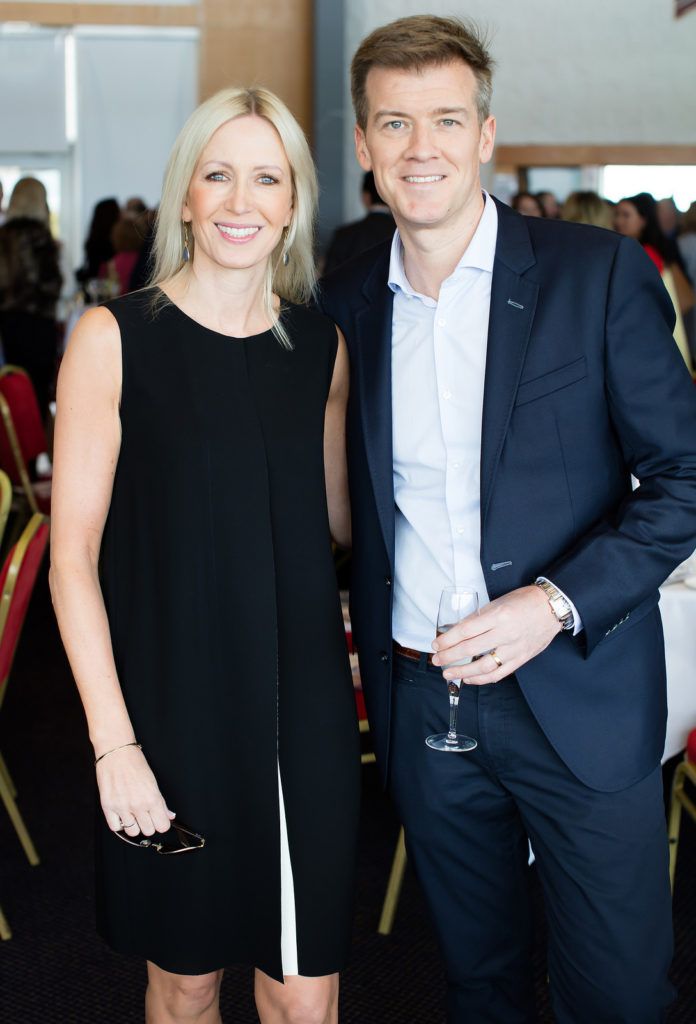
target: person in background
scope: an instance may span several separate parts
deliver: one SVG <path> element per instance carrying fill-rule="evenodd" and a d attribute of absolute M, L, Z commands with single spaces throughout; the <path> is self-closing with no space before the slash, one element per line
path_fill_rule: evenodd
<path fill-rule="evenodd" d="M 116 224 L 112 230 L 112 242 L 114 250 L 114 257 L 100 268 L 100 275 L 112 278 L 118 285 L 118 294 L 126 294 L 130 289 L 130 280 L 144 241 L 142 234 L 137 221 L 124 215 Z"/>
<path fill-rule="evenodd" d="M 121 217 L 121 211 L 118 201 L 114 198 L 109 198 L 99 201 L 94 207 L 89 230 L 84 246 L 85 258 L 83 265 L 76 272 L 76 279 L 85 289 L 86 283 L 99 277 L 101 266 L 113 258 L 114 251 L 111 233 L 115 225 Z"/>
<path fill-rule="evenodd" d="M 681 227 L 681 214 L 675 202 L 673 197 L 667 197 L 656 201 L 656 207 L 655 211 L 660 228 L 665 236 L 670 239 L 676 239 L 680 233 Z"/>
<path fill-rule="evenodd" d="M 530 838 L 544 895 L 549 936 L 548 969 L 553 1016 L 558 1024 L 660 1024 L 674 995 L 668 975 L 673 946 L 667 841 L 660 762 L 665 743 L 666 687 L 658 587 L 696 544 L 696 392 L 671 339 L 673 311 L 663 288 L 641 246 L 610 231 L 520 215 L 482 191 L 480 169 L 493 155 L 496 122 L 490 111 L 492 60 L 480 32 L 469 22 L 420 14 L 377 28 L 359 46 L 351 66 L 357 156 L 362 169 L 371 171 L 398 224 L 394 237 L 323 280 L 321 306 L 347 337 L 351 368 L 348 450 L 353 532 L 351 618 L 377 761 L 404 825 L 408 855 L 423 888 L 446 963 L 449 1024 L 531 1024 L 535 1022 L 528 856 Z M 436 635 L 437 606 L 444 587 L 477 590 L 482 608 Z M 467 753 L 430 749 L 425 737 L 445 731 L 454 699 L 459 699 L 459 732 L 479 742 Z M 632 471 L 642 485 L 631 491 Z"/>
<path fill-rule="evenodd" d="M 541 204 L 544 211 L 544 215 L 550 219 L 559 219 L 561 215 L 560 206 L 556 197 L 552 191 L 541 191 L 535 194 Z"/>
<path fill-rule="evenodd" d="M 150 279 L 153 267 L 153 249 L 155 241 L 157 209 L 148 210 L 140 215 L 135 224 L 142 241 L 135 264 L 131 273 L 128 291 L 134 291 L 146 286 Z"/>
<path fill-rule="evenodd" d="M 147 206 L 143 199 L 139 197 L 130 197 L 123 206 L 122 216 L 127 219 L 136 220 L 147 210 Z"/>
<path fill-rule="evenodd" d="M 696 287 L 696 202 L 692 202 L 687 211 L 682 215 L 681 226 L 681 232 L 677 240 L 677 245 L 682 258 L 686 273 L 692 285 Z"/>
<path fill-rule="evenodd" d="M 591 225 L 612 230 L 613 222 L 612 212 L 605 200 L 592 190 L 571 192 L 563 204 L 560 215 L 562 220 L 569 222 Z"/>
<path fill-rule="evenodd" d="M 696 202 L 692 202 L 688 210 L 681 217 L 681 231 L 676 240 L 686 273 L 692 287 L 696 289 Z M 684 317 L 684 321 L 687 338 L 692 359 L 692 365 L 696 368 L 696 304 Z"/>
<path fill-rule="evenodd" d="M 23 367 L 31 377 L 42 414 L 46 413 L 55 372 L 57 345 L 56 305 L 61 291 L 62 279 L 59 263 L 59 247 L 49 228 L 49 210 L 44 185 L 35 178 L 27 177 L 17 182 L 10 198 L 5 222 L 0 228 L 0 332 L 6 361 Z"/>
<path fill-rule="evenodd" d="M 657 218 L 656 202 L 653 196 L 644 192 L 620 200 L 614 212 L 614 228 L 619 234 L 638 240 L 653 261 L 659 272 L 675 308 L 676 319 L 674 333 L 675 340 L 688 367 L 692 371 L 692 365 L 686 324 L 690 319 L 696 303 L 696 293 L 686 274 L 682 257 L 676 242 L 664 235 Z"/>
<path fill-rule="evenodd" d="M 538 197 L 528 192 L 519 192 L 510 199 L 510 206 L 518 212 L 526 216 L 535 217 L 546 217 L 544 208 Z"/>
<path fill-rule="evenodd" d="M 323 273 L 328 273 L 355 256 L 360 254 L 394 235 L 395 223 L 389 209 L 382 200 L 377 191 L 372 173 L 368 172 L 363 176 L 361 198 L 367 212 L 365 217 L 358 221 L 339 227 L 335 232 L 328 248 Z"/>

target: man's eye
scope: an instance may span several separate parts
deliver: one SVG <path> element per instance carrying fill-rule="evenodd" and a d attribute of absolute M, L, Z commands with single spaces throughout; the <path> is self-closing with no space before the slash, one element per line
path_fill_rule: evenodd
<path fill-rule="evenodd" d="M 387 127 L 392 129 L 397 130 L 403 127 L 404 122 L 400 120 L 394 120 L 387 123 Z"/>
<path fill-rule="evenodd" d="M 451 118 L 446 118 L 441 121 L 442 125 L 446 127 L 451 127 L 457 125 L 459 122 Z"/>

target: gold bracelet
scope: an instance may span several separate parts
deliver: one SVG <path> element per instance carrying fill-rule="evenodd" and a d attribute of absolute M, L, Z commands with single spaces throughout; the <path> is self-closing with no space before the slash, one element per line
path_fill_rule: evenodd
<path fill-rule="evenodd" d="M 100 755 L 94 762 L 95 766 L 105 757 L 111 753 L 126 747 L 134 746 L 141 750 L 142 750 L 142 745 L 136 741 L 134 741 L 118 746 L 107 751 Z"/>

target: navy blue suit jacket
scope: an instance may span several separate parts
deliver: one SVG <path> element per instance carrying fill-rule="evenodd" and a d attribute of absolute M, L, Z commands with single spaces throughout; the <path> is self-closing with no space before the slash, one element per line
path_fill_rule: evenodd
<path fill-rule="evenodd" d="M 555 750 L 579 779 L 598 790 L 618 790 L 645 776 L 661 761 L 666 717 L 664 652 L 657 587 L 696 546 L 696 392 L 672 337 L 674 311 L 657 273 L 638 243 L 601 229 L 523 217 L 498 202 L 499 226 L 492 285 L 483 414 L 481 462 L 481 564 L 491 600 L 545 574 L 572 599 L 584 621 L 584 632 L 576 638 L 564 632 L 516 674 L 526 699 Z M 388 772 L 392 670 L 391 583 L 394 571 L 394 511 L 391 404 L 391 325 L 393 296 L 387 285 L 390 246 L 386 243 L 343 267 L 323 282 L 321 305 L 346 336 L 351 362 L 348 445 L 353 527 L 351 617 L 376 752 L 385 780 Z M 642 482 L 638 491 L 631 490 L 631 472 Z"/>

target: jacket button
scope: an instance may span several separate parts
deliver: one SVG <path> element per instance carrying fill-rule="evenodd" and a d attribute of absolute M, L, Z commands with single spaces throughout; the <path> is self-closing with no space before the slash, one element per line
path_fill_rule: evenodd
<path fill-rule="evenodd" d="M 383 651 L 381 651 L 379 656 L 381 661 L 384 662 L 388 662 L 389 660 L 389 656 L 387 652 Z"/>
<path fill-rule="evenodd" d="M 391 587 L 392 581 L 390 577 L 385 577 L 385 584 L 387 587 Z"/>

